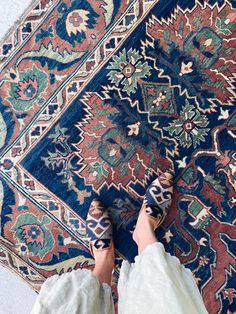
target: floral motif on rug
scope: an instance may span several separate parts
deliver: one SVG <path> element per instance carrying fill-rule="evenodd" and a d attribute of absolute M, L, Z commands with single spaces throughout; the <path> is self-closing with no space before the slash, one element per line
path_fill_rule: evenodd
<path fill-rule="evenodd" d="M 83 267 L 91 269 L 94 263 L 86 243 L 85 220 L 92 199 L 97 195 L 108 208 L 114 224 L 114 235 L 117 251 L 116 262 L 119 267 L 123 259 L 133 260 L 138 251 L 131 236 L 146 188 L 159 175 L 167 170 L 175 170 L 173 205 L 162 225 L 157 229 L 157 237 L 171 254 L 176 255 L 185 266 L 191 269 L 209 313 L 234 313 L 236 309 L 235 221 L 236 191 L 236 108 L 235 104 L 236 50 L 236 7 L 233 1 L 203 1 L 135 0 L 124 1 L 118 0 L 40 0 L 37 5 L 1 45 L 0 50 L 0 226 L 0 262 L 16 272 L 38 292 L 47 277 Z M 114 279 L 114 298 L 117 298 L 116 286 L 119 273 L 118 267 Z"/>

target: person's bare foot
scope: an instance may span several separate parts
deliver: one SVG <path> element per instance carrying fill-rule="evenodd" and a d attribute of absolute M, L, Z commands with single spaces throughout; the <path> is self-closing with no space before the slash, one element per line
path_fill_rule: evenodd
<path fill-rule="evenodd" d="M 156 221 L 155 221 L 146 214 L 144 209 L 141 209 L 140 215 L 139 215 L 135 229 L 133 233 L 133 239 L 136 243 L 138 246 L 138 250 L 139 256 L 147 246 L 154 243 L 158 241 L 156 237 L 155 232 Z"/>
<path fill-rule="evenodd" d="M 110 248 L 103 250 L 93 250 L 93 254 L 95 261 L 95 266 L 93 272 L 94 276 L 95 276 L 99 279 L 100 283 L 106 283 L 110 285 L 111 283 L 113 269 L 115 268 L 115 262 L 114 245 L 112 241 L 112 244 Z"/>
<path fill-rule="evenodd" d="M 106 283 L 110 285 L 111 283 L 112 272 L 114 268 L 115 255 L 114 254 L 114 246 L 112 232 L 112 224 L 107 210 L 104 206 L 101 201 L 95 198 L 92 202 L 89 209 L 86 221 L 86 230 L 91 253 L 94 257 L 95 261 L 95 266 L 93 272 L 94 275 L 98 278 L 101 283 Z"/>

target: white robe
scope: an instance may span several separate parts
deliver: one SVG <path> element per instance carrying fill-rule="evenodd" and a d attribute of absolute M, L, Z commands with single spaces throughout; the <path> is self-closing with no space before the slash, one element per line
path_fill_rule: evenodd
<path fill-rule="evenodd" d="M 119 299 L 118 308 L 119 314 L 203 314 L 207 312 L 191 271 L 180 264 L 179 260 L 168 253 L 166 253 L 162 243 L 156 242 L 145 249 L 141 255 L 135 258 L 135 263 L 131 264 L 126 261 L 122 264 L 118 286 Z M 93 276 L 92 272 L 88 270 L 75 270 L 71 272 L 61 275 L 55 275 L 47 279 L 43 285 L 31 314 L 114 314 L 114 309 L 110 286 L 106 284 L 100 284 L 97 278 Z"/>

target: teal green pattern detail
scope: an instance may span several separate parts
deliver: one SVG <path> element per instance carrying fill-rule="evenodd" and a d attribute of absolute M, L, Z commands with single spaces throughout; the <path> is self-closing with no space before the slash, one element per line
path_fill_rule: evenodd
<path fill-rule="evenodd" d="M 54 245 L 54 241 L 51 232 L 47 229 L 45 225 L 50 223 L 51 219 L 45 215 L 41 221 L 34 215 L 29 213 L 25 213 L 27 214 L 20 215 L 12 229 L 15 231 L 15 237 L 20 243 L 24 243 L 28 248 L 29 252 L 36 256 L 40 256 L 40 258 L 43 258 L 45 254 L 52 250 Z"/>
<path fill-rule="evenodd" d="M 210 129 L 205 127 L 209 124 L 207 116 L 202 114 L 197 110 L 196 110 L 194 106 L 189 104 L 188 100 L 186 99 L 185 105 L 180 113 L 179 118 L 176 119 L 166 127 L 162 128 L 167 131 L 179 141 L 181 146 L 188 148 L 192 145 L 195 149 L 199 145 L 201 141 L 204 142 L 207 135 Z"/>
<path fill-rule="evenodd" d="M 118 87 L 120 83 L 123 87 L 122 90 L 130 95 L 130 94 L 136 92 L 138 79 L 142 79 L 148 77 L 151 73 L 151 68 L 146 61 L 144 62 L 142 57 L 137 50 L 130 48 L 127 53 L 125 48 L 118 55 L 114 55 L 111 62 L 107 68 L 111 70 L 108 75 L 110 81 Z"/>
<path fill-rule="evenodd" d="M 25 72 L 19 72 L 19 80 L 12 83 L 10 88 L 8 101 L 10 102 L 15 110 L 20 112 L 24 112 L 26 111 L 35 105 L 39 106 L 43 104 L 44 100 L 42 96 L 43 91 L 46 89 L 48 82 L 48 78 L 46 73 L 40 70 L 35 66 L 33 66 L 32 69 L 29 69 Z"/>
<path fill-rule="evenodd" d="M 7 127 L 5 122 L 1 113 L 0 114 L 0 148 L 2 148 L 4 146 L 6 137 L 7 135 Z"/>

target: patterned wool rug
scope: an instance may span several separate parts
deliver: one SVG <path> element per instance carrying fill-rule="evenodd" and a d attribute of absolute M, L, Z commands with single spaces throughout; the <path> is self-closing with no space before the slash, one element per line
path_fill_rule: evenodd
<path fill-rule="evenodd" d="M 233 313 L 236 309 L 235 297 L 236 213 L 236 119 L 235 104 L 236 16 L 235 1 L 151 0 L 40 0 L 24 20 L 2 44 L 0 50 L 1 67 L 0 142 L 1 153 L 0 164 L 0 261 L 19 275 L 37 291 L 48 276 L 81 267 L 91 268 L 93 264 L 85 239 L 85 218 L 92 199 L 97 194 L 110 211 L 114 223 L 115 243 L 117 250 L 117 265 L 125 258 L 132 261 L 137 252 L 137 248 L 132 241 L 131 235 L 145 190 L 150 182 L 163 171 L 173 168 L 175 172 L 175 192 L 173 206 L 167 218 L 158 231 L 158 237 L 169 252 L 178 256 L 183 264 L 191 269 L 210 313 Z M 119 267 L 113 282 L 115 290 Z"/>

